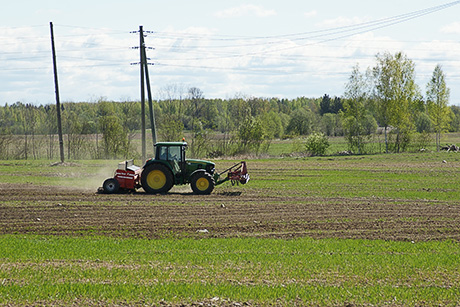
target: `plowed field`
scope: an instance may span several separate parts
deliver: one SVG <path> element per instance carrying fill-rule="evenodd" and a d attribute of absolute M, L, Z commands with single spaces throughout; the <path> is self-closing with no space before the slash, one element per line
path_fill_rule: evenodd
<path fill-rule="evenodd" d="M 345 238 L 403 240 L 415 241 L 428 240 L 460 239 L 460 206 L 454 202 L 429 200 L 401 200 L 369 198 L 340 198 L 302 197 L 289 195 L 265 196 L 255 190 L 240 190 L 236 188 L 218 189 L 208 196 L 197 196 L 188 192 L 188 187 L 176 190 L 166 195 L 150 195 L 143 193 L 142 189 L 137 193 L 112 195 L 98 194 L 93 190 L 61 188 L 28 184 L 0 184 L 0 234 L 79 235 L 106 235 L 120 237 L 143 237 L 147 238 L 176 237 L 264 237 L 287 238 L 305 236 L 316 238 Z"/>

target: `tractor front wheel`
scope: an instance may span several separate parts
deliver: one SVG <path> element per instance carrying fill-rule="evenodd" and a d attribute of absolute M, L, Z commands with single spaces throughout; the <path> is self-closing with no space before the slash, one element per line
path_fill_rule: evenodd
<path fill-rule="evenodd" d="M 191 183 L 191 187 L 194 193 L 204 195 L 209 194 L 213 191 L 215 184 L 215 182 L 213 178 L 209 173 L 205 172 L 200 172 L 198 173 L 192 177 Z"/>
<path fill-rule="evenodd" d="M 148 193 L 153 194 L 163 193 L 167 193 L 171 189 L 173 185 L 173 177 L 171 172 L 168 168 L 163 165 L 159 164 L 152 164 L 143 170 L 141 177 L 141 181 L 143 189 Z"/>

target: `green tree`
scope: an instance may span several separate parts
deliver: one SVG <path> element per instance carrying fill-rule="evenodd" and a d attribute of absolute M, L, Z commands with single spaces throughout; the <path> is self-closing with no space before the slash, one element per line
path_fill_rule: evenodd
<path fill-rule="evenodd" d="M 452 116 L 452 120 L 450 124 L 449 131 L 452 132 L 459 132 L 460 130 L 460 107 L 458 106 L 451 106 L 450 108 L 453 115 Z"/>
<path fill-rule="evenodd" d="M 137 102 L 131 101 L 127 101 L 120 104 L 121 114 L 120 119 L 121 117 L 122 124 L 128 135 L 127 140 L 127 144 L 126 144 L 128 151 L 132 151 L 131 147 L 132 143 L 131 141 L 135 136 L 137 131 L 141 129 L 141 120 L 140 122 L 141 114 L 141 104 Z M 156 110 L 154 114 L 157 114 Z"/>
<path fill-rule="evenodd" d="M 23 149 L 17 148 L 20 150 L 17 154 L 18 157 L 23 156 L 26 161 L 29 157 L 29 153 L 32 149 L 32 155 L 35 160 L 37 157 L 35 139 L 36 128 L 38 123 L 38 116 L 39 118 L 38 108 L 33 105 L 29 103 L 25 104 L 18 102 L 15 104 L 19 111 L 17 120 L 22 130 L 24 137 Z M 30 145 L 32 148 L 30 150 Z"/>
<path fill-rule="evenodd" d="M 253 151 L 258 152 L 266 136 L 263 124 L 261 118 L 256 118 L 249 116 L 243 121 L 239 127 L 237 135 L 241 146 L 239 151 L 246 152 Z"/>
<path fill-rule="evenodd" d="M 192 133 L 190 148 L 190 152 L 192 156 L 197 157 L 204 153 L 208 144 L 207 140 L 208 138 L 208 134 L 205 128 L 203 112 L 205 108 L 204 107 L 204 94 L 201 89 L 196 87 L 192 87 L 188 89 L 188 94 L 190 101 L 190 105 L 189 112 L 191 116 L 190 122 Z"/>
<path fill-rule="evenodd" d="M 48 141 L 47 152 L 48 150 L 47 156 L 49 160 L 53 159 L 54 147 L 54 137 L 57 132 L 56 106 L 54 105 L 47 105 L 44 107 L 45 115 L 45 121 L 46 129 L 45 133 L 48 134 Z"/>
<path fill-rule="evenodd" d="M 289 134 L 298 135 L 306 135 L 310 133 L 311 133 L 313 125 L 313 118 L 312 113 L 308 110 L 302 108 L 298 110 L 297 110 L 292 116 L 286 129 Z"/>
<path fill-rule="evenodd" d="M 74 106 L 70 104 L 66 104 L 65 112 L 63 114 L 63 118 L 64 120 L 63 125 L 64 133 L 67 134 L 67 151 L 68 159 L 80 159 L 83 153 L 84 139 L 82 133 L 82 129 L 83 125 L 78 115 L 78 111 L 74 109 Z"/>
<path fill-rule="evenodd" d="M 415 121 L 416 131 L 419 133 L 424 133 L 422 132 L 428 133 L 432 131 L 432 122 L 429 116 L 425 113 L 419 113 L 416 118 Z"/>
<path fill-rule="evenodd" d="M 183 136 L 183 131 L 184 127 L 183 123 L 179 119 L 177 115 L 166 115 L 165 113 L 159 122 L 159 134 L 162 141 L 176 141 L 176 142 L 181 140 Z"/>
<path fill-rule="evenodd" d="M 253 97 L 247 100 L 247 102 L 251 111 L 251 116 L 256 117 L 262 114 L 264 114 L 270 111 L 270 103 L 268 100 L 261 98 L 255 98 Z"/>
<path fill-rule="evenodd" d="M 330 99 L 329 95 L 325 94 L 322 98 L 321 102 L 320 103 L 320 115 L 323 115 L 328 113 L 332 113 L 331 110 L 331 97 Z"/>
<path fill-rule="evenodd" d="M 395 150 L 398 152 L 405 147 L 410 139 L 409 135 L 413 127 L 413 122 L 411 116 L 412 105 L 420 96 L 419 90 L 415 82 L 415 66 L 412 60 L 408 59 L 401 51 L 394 55 L 387 53 L 377 55 L 377 65 L 373 68 L 374 88 L 373 92 L 376 105 L 376 116 L 379 123 L 385 130 L 385 136 L 386 152 L 388 152 L 388 141 L 387 130 L 391 125 L 395 130 L 396 135 L 395 144 Z"/>
<path fill-rule="evenodd" d="M 451 118 L 451 111 L 448 106 L 450 94 L 450 89 L 447 87 L 444 73 L 441 66 L 437 65 L 434 70 L 431 80 L 427 83 L 427 112 L 433 124 L 433 128 L 436 134 L 436 142 L 437 152 L 440 148 L 440 141 L 441 133 L 448 129 Z"/>
<path fill-rule="evenodd" d="M 363 152 L 365 141 L 366 128 L 365 124 L 366 120 L 366 110 L 364 104 L 368 95 L 366 84 L 367 85 L 365 78 L 361 73 L 359 69 L 359 65 L 356 65 L 353 70 L 345 89 L 345 94 L 344 111 L 342 112 L 343 126 L 345 134 L 350 150 L 354 151 L 356 148 L 359 155 Z"/>
<path fill-rule="evenodd" d="M 101 117 L 99 121 L 100 129 L 103 135 L 105 157 L 112 158 L 127 154 L 127 149 L 128 139 L 127 130 L 123 126 L 118 116 L 112 115 L 108 115 Z"/>
<path fill-rule="evenodd" d="M 228 110 L 230 114 L 230 118 L 231 120 L 229 128 L 232 130 L 236 129 L 235 124 L 237 127 L 237 123 L 240 123 L 245 120 L 248 116 L 251 116 L 251 107 L 249 106 L 248 101 L 242 98 L 236 98 L 229 102 Z"/>
<path fill-rule="evenodd" d="M 261 119 L 263 123 L 267 138 L 271 139 L 276 138 L 280 138 L 282 137 L 284 133 L 284 129 L 283 124 L 281 118 L 279 114 L 274 112 L 275 111 L 271 111 L 267 113 L 266 113 L 261 116 Z"/>
<path fill-rule="evenodd" d="M 5 103 L 5 107 L 1 108 L 0 109 L 0 159 L 1 159 L 5 160 L 9 158 L 8 152 L 9 150 L 9 145 L 13 143 L 13 137 L 11 131 L 11 122 L 12 118 L 8 107 Z"/>
<path fill-rule="evenodd" d="M 342 120 L 340 114 L 327 113 L 322 116 L 321 117 L 321 131 L 327 135 L 328 136 L 338 136 L 343 135 L 342 122 Z"/>
<path fill-rule="evenodd" d="M 126 155 L 128 151 L 128 130 L 124 127 L 122 121 L 116 112 L 115 104 L 110 102 L 100 100 L 98 104 L 98 122 L 99 130 L 102 134 L 104 146 L 104 154 L 106 158 L 112 158 L 117 157 L 121 155 Z"/>
<path fill-rule="evenodd" d="M 331 113 L 337 114 L 341 111 L 343 110 L 343 100 L 339 97 L 334 97 L 334 100 L 332 102 L 331 109 Z"/>

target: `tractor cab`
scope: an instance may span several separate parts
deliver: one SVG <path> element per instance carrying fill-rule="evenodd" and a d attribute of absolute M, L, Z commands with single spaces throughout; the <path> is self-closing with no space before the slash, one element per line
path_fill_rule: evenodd
<path fill-rule="evenodd" d="M 187 147 L 187 143 L 183 142 L 161 142 L 155 144 L 155 160 L 165 162 L 170 168 L 176 178 L 180 177 L 184 172 L 186 168 L 186 164 L 185 153 Z"/>

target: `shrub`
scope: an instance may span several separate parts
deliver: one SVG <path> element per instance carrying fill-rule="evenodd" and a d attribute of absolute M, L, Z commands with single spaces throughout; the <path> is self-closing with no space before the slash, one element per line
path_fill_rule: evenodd
<path fill-rule="evenodd" d="M 312 133 L 307 137 L 305 147 L 306 145 L 306 151 L 312 155 L 313 156 L 317 156 L 324 155 L 326 151 L 329 146 L 329 144 L 327 136 L 322 133 Z"/>

